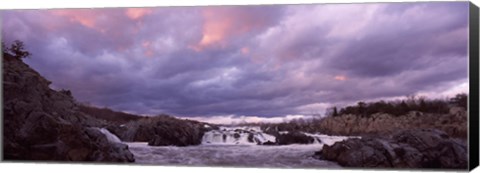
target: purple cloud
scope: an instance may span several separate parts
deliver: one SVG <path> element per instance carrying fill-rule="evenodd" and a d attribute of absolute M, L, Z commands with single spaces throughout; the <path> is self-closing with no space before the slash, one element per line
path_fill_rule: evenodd
<path fill-rule="evenodd" d="M 267 117 L 322 112 L 327 106 L 345 104 L 363 100 L 390 98 L 414 94 L 437 93 L 451 93 L 452 89 L 467 83 L 468 2 L 429 2 L 421 3 L 325 4 L 313 5 L 263 6 L 179 7 L 87 9 L 38 10 L 16 10 L 2 11 L 2 40 L 8 43 L 16 39 L 23 40 L 34 56 L 25 61 L 53 83 L 52 87 L 70 89 L 77 100 L 120 110 L 143 114 L 155 114 L 166 113 L 181 116 L 208 116 L 229 115 L 262 116 Z"/>

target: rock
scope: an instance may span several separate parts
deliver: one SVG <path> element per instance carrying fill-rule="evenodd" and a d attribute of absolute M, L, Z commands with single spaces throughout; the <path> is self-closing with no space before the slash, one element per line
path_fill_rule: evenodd
<path fill-rule="evenodd" d="M 209 125 L 195 121 L 185 120 L 181 120 L 170 116 L 162 115 L 161 116 L 149 117 L 144 117 L 138 120 L 134 120 L 122 125 L 110 125 L 106 127 L 109 131 L 123 141 L 134 142 L 148 142 L 149 145 L 154 146 L 182 146 L 197 145 L 201 144 L 203 135 L 205 132 L 214 129 L 218 129 L 218 127 L 214 125 Z"/>
<path fill-rule="evenodd" d="M 98 128 L 87 128 L 84 130 L 71 129 L 69 132 L 73 134 L 66 134 L 61 136 L 61 141 L 66 144 L 64 149 L 66 152 L 69 159 L 73 161 L 92 161 L 109 162 L 113 161 L 118 162 L 133 162 L 134 160 L 133 154 L 128 150 L 128 146 L 124 144 L 120 143 L 113 143 L 109 142 L 105 135 L 100 132 Z"/>
<path fill-rule="evenodd" d="M 255 142 L 254 139 L 254 134 L 253 133 L 249 133 L 247 138 L 248 142 L 252 142 L 250 143 Z"/>
<path fill-rule="evenodd" d="M 228 135 L 224 134 L 222 136 L 223 141 L 225 142 L 227 138 L 227 136 Z"/>
<path fill-rule="evenodd" d="M 338 142 L 331 146 L 325 145 L 321 151 L 315 154 L 320 156 L 315 157 L 338 162 L 340 165 L 348 167 L 380 167 L 409 168 L 441 168 L 466 169 L 468 165 L 467 154 L 467 150 L 465 145 L 457 142 L 441 131 L 429 129 L 418 129 L 416 130 L 405 130 L 393 135 L 391 138 L 364 138 L 360 139 L 356 138 L 349 139 L 341 142 Z"/>
<path fill-rule="evenodd" d="M 288 133 L 282 134 L 277 133 L 276 136 L 276 143 L 279 145 L 298 144 L 308 144 L 313 143 L 315 139 L 312 137 L 299 132 L 292 132 Z"/>
<path fill-rule="evenodd" d="M 133 141 L 142 142 L 147 142 L 151 140 L 152 138 L 156 136 L 154 127 L 152 126 L 151 126 L 140 124 L 136 130 L 135 135 L 134 133 Z"/>
<path fill-rule="evenodd" d="M 265 142 L 261 145 L 276 145 L 276 143 L 275 142 L 268 141 L 266 142 Z"/>
<path fill-rule="evenodd" d="M 466 146 L 452 139 L 444 132 L 438 130 L 432 129 L 423 129 L 421 130 L 409 130 L 396 134 L 393 138 L 395 143 L 402 143 L 407 144 L 411 146 L 416 149 L 423 154 L 427 161 L 422 165 L 427 168 L 466 168 L 468 165 L 467 150 Z"/>
<path fill-rule="evenodd" d="M 180 120 L 172 117 L 164 116 L 157 117 L 152 117 L 143 119 L 139 121 L 133 122 L 126 127 L 132 129 L 135 136 L 134 141 L 139 141 L 138 136 L 141 136 L 148 140 L 148 144 L 152 146 L 169 146 L 167 145 L 182 146 L 197 145 L 201 144 L 203 135 L 207 130 L 212 128 L 205 128 L 204 124 L 198 123 L 199 122 Z"/>
<path fill-rule="evenodd" d="M 113 144 L 107 141 L 105 136 L 97 130 L 89 128 L 89 126 L 100 125 L 99 121 L 77 111 L 77 105 L 70 92 L 59 92 L 48 88 L 51 83 L 19 59 L 12 58 L 9 54 L 4 54 L 3 78 L 4 96 L 3 104 L 4 110 L 4 149 L 4 160 L 40 160 L 63 161 L 91 161 L 114 162 L 133 162 L 134 160 L 132 153 L 130 153 L 127 146 L 123 144 Z"/>
<path fill-rule="evenodd" d="M 234 133 L 234 135 L 233 135 L 235 139 L 237 139 L 241 137 L 239 133 Z"/>
<path fill-rule="evenodd" d="M 148 142 L 148 145 L 153 146 L 166 146 L 175 145 L 167 139 L 165 139 L 161 136 L 156 135 L 155 137 Z"/>
<path fill-rule="evenodd" d="M 381 144 L 379 140 L 373 139 L 352 139 L 346 141 L 342 144 L 336 143 L 331 147 L 325 145 L 322 153 L 325 159 L 330 160 L 336 160 L 340 165 L 350 167 L 391 167 L 384 149 L 380 148 Z M 335 151 L 342 151 L 338 153 L 332 153 L 333 149 Z"/>

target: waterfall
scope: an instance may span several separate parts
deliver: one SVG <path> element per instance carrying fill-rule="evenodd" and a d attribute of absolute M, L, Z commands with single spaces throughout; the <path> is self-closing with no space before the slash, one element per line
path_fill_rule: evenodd
<path fill-rule="evenodd" d="M 260 145 L 264 143 L 269 141 L 271 142 L 275 142 L 276 138 L 273 136 L 262 132 L 260 127 L 220 127 L 219 130 L 212 130 L 205 133 L 202 139 L 202 144 L 208 144 L 231 145 Z"/>
<path fill-rule="evenodd" d="M 321 144 L 332 145 L 336 142 L 342 141 L 347 139 L 350 138 L 359 138 L 361 137 L 349 136 L 332 136 L 321 134 L 304 133 L 305 135 L 313 137 L 315 139 L 314 144 Z"/>
<path fill-rule="evenodd" d="M 99 129 L 100 132 L 105 135 L 108 141 L 115 143 L 121 143 L 122 141 L 115 135 L 111 133 L 111 132 L 104 128 Z"/>

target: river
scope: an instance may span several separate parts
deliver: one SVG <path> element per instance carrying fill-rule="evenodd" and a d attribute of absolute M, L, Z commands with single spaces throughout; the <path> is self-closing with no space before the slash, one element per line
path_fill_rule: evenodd
<path fill-rule="evenodd" d="M 134 154 L 135 162 L 139 164 L 186 166 L 209 166 L 232 167 L 295 168 L 339 168 L 340 166 L 334 162 L 312 158 L 315 152 L 321 150 L 324 145 L 331 145 L 337 141 L 347 139 L 347 137 L 337 136 L 330 136 L 318 134 L 305 134 L 315 138 L 315 142 L 311 144 L 269 145 L 259 145 L 257 144 L 269 141 L 275 142 L 275 137 L 262 132 L 259 127 L 221 127 L 220 129 L 207 132 L 204 136 L 201 145 L 184 147 L 170 146 L 149 146 L 144 142 L 122 142 L 129 146 L 129 150 Z M 108 139 L 114 142 L 119 142 L 117 137 L 105 129 L 101 131 L 106 135 Z"/>
<path fill-rule="evenodd" d="M 310 144 L 304 145 L 298 144 L 278 146 L 250 145 L 205 145 L 182 147 L 168 146 L 156 147 L 147 145 L 147 143 L 128 143 L 130 151 L 135 155 L 136 163 L 143 164 L 169 165 L 204 166 L 242 167 L 255 167 L 278 168 L 332 168 L 339 167 L 338 164 L 329 161 L 319 160 L 312 157 L 315 151 L 320 151 L 322 144 Z"/>

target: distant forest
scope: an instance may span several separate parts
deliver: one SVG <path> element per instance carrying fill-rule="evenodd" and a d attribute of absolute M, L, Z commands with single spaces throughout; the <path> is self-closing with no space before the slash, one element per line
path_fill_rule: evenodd
<path fill-rule="evenodd" d="M 449 113 L 450 107 L 454 106 L 463 108 L 467 109 L 468 99 L 468 94 L 462 93 L 451 98 L 443 99 L 428 99 L 425 97 L 419 97 L 411 96 L 406 99 L 402 100 L 390 101 L 383 101 L 383 100 L 375 102 L 359 102 L 355 105 L 342 108 L 332 107 L 327 109 L 326 116 L 339 116 L 343 115 L 350 114 L 358 115 L 364 117 L 368 117 L 376 113 L 385 113 L 390 114 L 396 116 L 404 115 L 411 111 L 417 111 L 425 113 L 435 113 L 442 114 Z"/>

